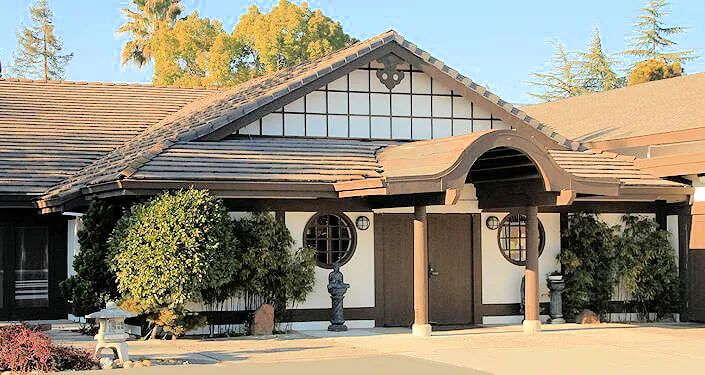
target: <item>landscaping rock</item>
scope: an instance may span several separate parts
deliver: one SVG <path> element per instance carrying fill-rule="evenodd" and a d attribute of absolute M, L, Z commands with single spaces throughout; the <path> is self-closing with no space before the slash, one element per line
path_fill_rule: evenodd
<path fill-rule="evenodd" d="M 599 315 L 592 311 L 587 309 L 584 309 L 576 318 L 576 323 L 579 324 L 599 324 L 600 322 Z"/>
<path fill-rule="evenodd" d="M 125 368 L 132 368 L 133 366 L 133 362 L 131 361 L 126 361 L 122 363 L 122 367 Z"/>
<path fill-rule="evenodd" d="M 256 311 L 254 315 L 253 335 L 270 335 L 273 333 L 274 325 L 274 307 L 270 304 L 262 304 Z"/>
<path fill-rule="evenodd" d="M 134 362 L 133 367 L 136 368 L 140 368 L 145 367 L 143 363 L 138 361 L 139 362 Z"/>
<path fill-rule="evenodd" d="M 102 369 L 113 369 L 115 365 L 115 361 L 107 357 L 103 357 L 99 359 L 99 364 Z"/>
<path fill-rule="evenodd" d="M 145 367 L 151 367 L 152 365 L 152 361 L 148 360 L 145 360 L 143 361 L 142 362 Z"/>

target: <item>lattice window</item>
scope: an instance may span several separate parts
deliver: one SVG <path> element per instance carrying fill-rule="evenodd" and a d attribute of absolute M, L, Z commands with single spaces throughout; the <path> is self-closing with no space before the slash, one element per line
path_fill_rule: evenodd
<path fill-rule="evenodd" d="M 522 266 L 526 264 L 526 252 L 527 246 L 526 242 L 527 236 L 527 220 L 525 215 L 515 215 L 509 214 L 500 223 L 498 234 L 498 242 L 501 253 L 511 263 Z M 542 224 L 539 219 L 539 254 L 542 254 L 545 244 L 545 232 Z"/>
<path fill-rule="evenodd" d="M 332 268 L 336 264 L 343 265 L 350 260 L 354 252 L 356 244 L 356 235 L 353 223 L 347 216 L 341 213 L 318 213 L 311 218 L 306 225 L 304 233 L 304 245 L 316 249 L 316 259 L 319 266 L 325 268 Z"/>

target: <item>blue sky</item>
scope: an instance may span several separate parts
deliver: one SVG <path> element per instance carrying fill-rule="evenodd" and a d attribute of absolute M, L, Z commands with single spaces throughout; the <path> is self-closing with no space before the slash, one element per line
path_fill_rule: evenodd
<path fill-rule="evenodd" d="M 453 1 L 313 0 L 308 3 L 314 8 L 321 8 L 325 14 L 341 22 L 345 30 L 361 40 L 393 28 L 413 42 L 479 83 L 487 86 L 506 100 L 518 103 L 533 102 L 528 93 L 532 89 L 525 81 L 530 80 L 530 72 L 544 70 L 553 50 L 548 42 L 553 39 L 563 41 L 570 50 L 584 49 L 590 39 L 592 26 L 599 27 L 606 52 L 613 53 L 625 49 L 633 20 L 645 0 L 599 0 L 581 1 L 549 0 L 535 1 L 517 0 L 501 1 L 457 0 Z M 126 38 L 114 32 L 124 21 L 119 9 L 128 5 L 129 0 L 49 0 L 55 15 L 56 30 L 65 41 L 65 50 L 76 54 L 67 71 L 67 80 L 79 81 L 150 82 L 152 71 L 120 66 L 120 50 Z M 702 58 L 685 66 L 687 73 L 705 72 L 705 0 L 673 0 L 672 13 L 666 20 L 670 24 L 690 27 L 687 33 L 674 38 L 681 49 L 695 49 Z M 252 3 L 267 11 L 277 1 L 247 0 L 184 0 L 187 13 L 197 9 L 202 15 L 220 19 L 228 32 Z M 16 43 L 15 33 L 20 24 L 29 22 L 28 8 L 33 0 L 0 0 L 0 60 L 7 67 Z"/>

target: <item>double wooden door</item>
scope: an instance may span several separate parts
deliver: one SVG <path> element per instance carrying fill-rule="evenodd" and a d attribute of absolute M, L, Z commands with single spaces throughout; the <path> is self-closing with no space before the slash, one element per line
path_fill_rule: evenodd
<path fill-rule="evenodd" d="M 429 287 L 429 319 L 432 324 L 441 325 L 469 324 L 473 321 L 472 296 L 472 217 L 468 214 L 428 214 Z M 413 236 L 412 225 L 413 215 L 405 214 L 377 214 L 375 218 L 375 252 L 378 323 L 387 326 L 408 326 L 413 323 Z"/>

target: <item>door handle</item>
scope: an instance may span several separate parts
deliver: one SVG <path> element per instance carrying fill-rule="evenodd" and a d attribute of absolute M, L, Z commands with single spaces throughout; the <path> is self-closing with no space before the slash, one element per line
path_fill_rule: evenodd
<path fill-rule="evenodd" d="M 434 267 L 430 264 L 429 263 L 428 270 L 429 277 L 434 276 L 438 276 L 439 274 L 439 272 L 433 268 Z"/>

